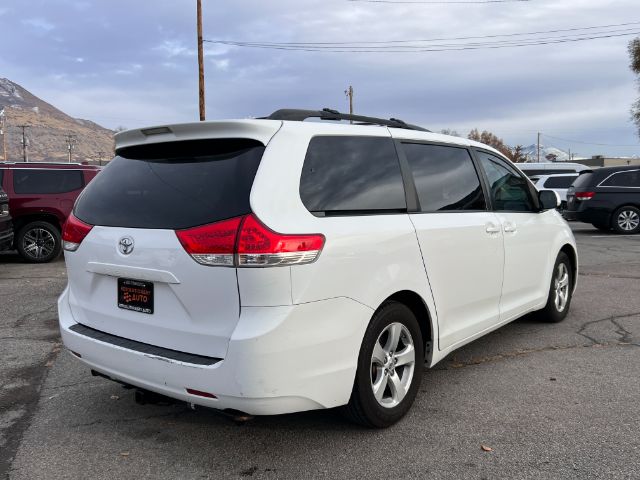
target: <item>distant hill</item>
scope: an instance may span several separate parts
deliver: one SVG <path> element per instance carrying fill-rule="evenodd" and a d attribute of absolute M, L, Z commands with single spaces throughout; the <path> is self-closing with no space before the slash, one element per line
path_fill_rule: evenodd
<path fill-rule="evenodd" d="M 549 147 L 542 145 L 540 147 L 540 162 L 547 162 L 553 161 L 564 162 L 570 162 L 570 156 L 568 152 L 554 147 Z M 537 162 L 537 145 L 535 144 L 523 147 L 523 153 L 527 158 L 529 162 Z M 574 156 L 574 160 L 582 159 L 583 157 Z M 554 160 L 552 156 L 556 156 Z"/>
<path fill-rule="evenodd" d="M 9 161 L 22 161 L 22 147 L 21 142 L 22 130 L 18 125 L 30 125 L 26 130 L 28 142 L 28 156 L 30 161 L 67 161 L 68 153 L 66 135 L 75 135 L 75 143 L 72 153 L 72 161 L 97 160 L 99 155 L 105 160 L 113 156 L 113 132 L 91 121 L 73 118 L 46 102 L 37 97 L 19 85 L 5 78 L 0 78 L 0 110 L 5 109 L 7 132 L 7 155 Z M 0 157 L 2 154 L 2 146 L 0 142 Z"/>

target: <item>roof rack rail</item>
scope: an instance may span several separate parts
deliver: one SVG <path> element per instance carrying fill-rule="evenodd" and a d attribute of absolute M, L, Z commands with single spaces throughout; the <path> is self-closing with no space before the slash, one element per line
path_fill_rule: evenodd
<path fill-rule="evenodd" d="M 342 113 L 336 110 L 325 108 L 321 110 L 281 109 L 276 111 L 267 117 L 262 117 L 263 119 L 293 121 L 303 121 L 309 118 L 318 118 L 322 120 L 347 120 L 361 124 L 371 124 L 419 131 L 430 132 L 431 131 L 419 126 L 408 124 L 401 120 L 395 118 L 387 119 Z"/>

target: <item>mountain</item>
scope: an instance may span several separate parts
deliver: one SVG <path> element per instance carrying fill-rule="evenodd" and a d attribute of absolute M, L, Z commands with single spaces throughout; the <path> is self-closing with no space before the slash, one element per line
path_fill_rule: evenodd
<path fill-rule="evenodd" d="M 97 160 L 100 156 L 102 160 L 110 159 L 113 153 L 113 136 L 114 132 L 88 120 L 77 119 L 70 116 L 34 95 L 19 85 L 5 78 L 0 78 L 0 111 L 4 108 L 5 113 L 7 156 L 9 161 L 22 161 L 22 125 L 26 125 L 27 149 L 29 161 L 67 161 L 68 157 L 67 136 L 73 136 L 71 143 L 75 144 L 72 150 L 72 161 Z M 2 156 L 2 147 L 0 143 L 0 156 Z"/>
<path fill-rule="evenodd" d="M 541 144 L 540 147 L 540 162 L 545 162 L 556 161 L 565 162 L 570 161 L 570 157 L 569 153 L 554 147 L 548 147 Z M 529 162 L 537 162 L 537 145 L 533 144 L 523 148 L 523 153 L 527 158 Z M 547 156 L 556 156 L 555 160 Z"/>

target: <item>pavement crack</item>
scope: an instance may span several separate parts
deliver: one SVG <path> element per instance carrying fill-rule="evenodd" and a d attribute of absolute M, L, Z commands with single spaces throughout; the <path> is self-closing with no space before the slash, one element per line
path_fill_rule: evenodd
<path fill-rule="evenodd" d="M 579 276 L 587 276 L 611 278 L 622 279 L 640 279 L 640 276 L 630 275 L 623 275 L 613 274 L 594 272 L 581 272 L 580 271 Z"/>
<path fill-rule="evenodd" d="M 57 304 L 54 304 L 42 310 L 36 312 L 24 314 L 17 319 L 14 324 L 14 328 L 16 328 L 21 327 L 28 318 L 37 316 L 48 312 L 55 308 L 57 308 Z"/>
<path fill-rule="evenodd" d="M 584 332 L 590 326 L 599 323 L 606 322 L 610 322 L 618 329 L 614 332 L 621 337 L 620 341 L 621 345 L 623 343 L 637 345 L 630 342 L 632 333 L 628 331 L 617 321 L 621 319 L 640 315 L 640 312 L 634 312 L 632 313 L 622 314 L 613 316 L 609 316 L 601 319 L 594 320 L 584 323 L 576 333 L 592 342 L 594 345 L 602 343 L 595 338 Z"/>

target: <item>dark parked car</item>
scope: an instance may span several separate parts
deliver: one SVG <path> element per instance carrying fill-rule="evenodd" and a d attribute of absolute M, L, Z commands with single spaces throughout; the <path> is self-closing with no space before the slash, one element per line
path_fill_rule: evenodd
<path fill-rule="evenodd" d="M 12 246 L 13 240 L 13 231 L 9 207 L 8 196 L 1 187 L 2 172 L 0 169 L 0 251 L 8 249 Z"/>
<path fill-rule="evenodd" d="M 100 171 L 100 167 L 78 164 L 37 163 L 0 163 L 0 185 L 8 195 L 10 212 L 13 219 L 14 238 L 13 246 L 25 260 L 34 263 L 42 263 L 50 261 L 58 257 L 61 251 L 61 228 L 71 211 L 76 199 L 83 189 L 95 176 Z"/>
<path fill-rule="evenodd" d="M 629 166 L 627 167 L 608 167 L 581 172 L 567 192 L 567 209 L 564 216 L 569 220 L 577 220 L 582 222 L 589 223 L 602 230 L 613 230 L 619 233 L 631 234 L 640 232 L 640 166 Z"/>

